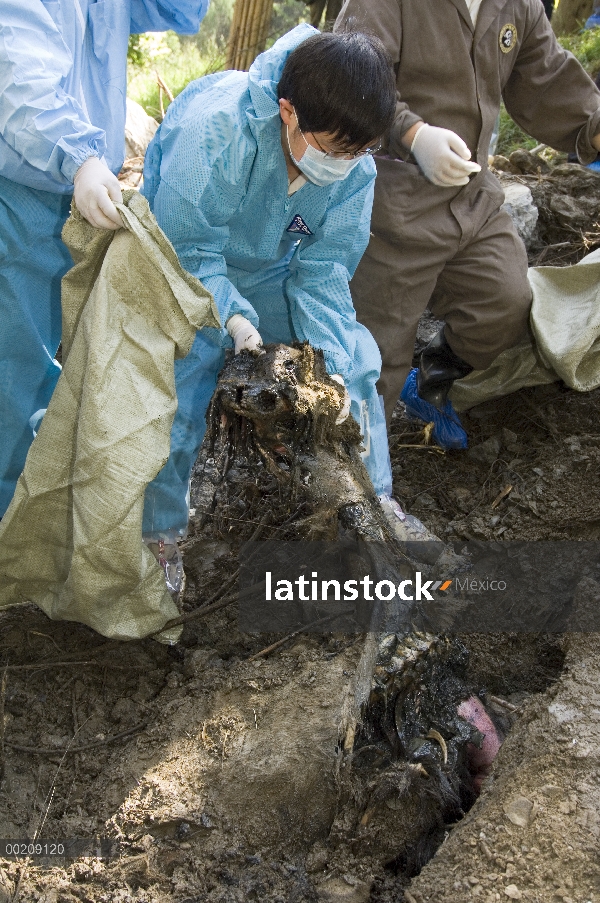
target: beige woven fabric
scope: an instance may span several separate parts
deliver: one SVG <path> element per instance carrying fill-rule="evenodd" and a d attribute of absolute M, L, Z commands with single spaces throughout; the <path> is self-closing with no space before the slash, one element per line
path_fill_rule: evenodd
<path fill-rule="evenodd" d="M 576 265 L 567 267 L 544 267 L 530 268 L 528 276 L 534 294 L 530 322 L 532 337 L 498 356 L 490 368 L 476 372 L 454 384 L 450 397 L 456 409 L 462 411 L 482 402 L 511 393 L 521 388 L 562 380 L 570 387 L 578 391 L 589 391 L 600 386 L 600 249 L 588 255 Z"/>
<path fill-rule="evenodd" d="M 151 552 L 140 541 L 144 488 L 166 462 L 176 402 L 173 362 L 189 352 L 198 327 L 220 325 L 214 299 L 201 283 L 181 268 L 174 250 L 158 226 L 143 196 L 128 190 L 119 208 L 125 228 L 116 232 L 94 229 L 74 208 L 62 234 L 76 264 L 63 279 L 63 369 L 54 394 L 29 453 L 11 505 L 0 525 L 0 607 L 33 600 L 50 618 L 83 622 L 105 636 L 126 640 L 158 632 L 178 611 L 166 589 L 163 574 Z M 178 630 L 160 639 L 174 641 Z"/>

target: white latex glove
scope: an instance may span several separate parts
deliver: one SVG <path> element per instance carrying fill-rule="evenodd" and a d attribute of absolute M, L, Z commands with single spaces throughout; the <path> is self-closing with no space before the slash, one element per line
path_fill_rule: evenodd
<path fill-rule="evenodd" d="M 411 146 L 411 151 L 422 171 L 429 181 L 436 185 L 446 187 L 466 185 L 469 180 L 469 174 L 481 171 L 481 165 L 470 161 L 471 153 L 465 142 L 453 131 L 429 125 L 425 123 L 418 129 Z"/>
<path fill-rule="evenodd" d="M 345 385 L 343 377 L 338 374 L 334 374 L 329 377 L 342 386 L 344 391 L 344 395 L 341 408 L 336 420 L 336 424 L 341 424 L 347 419 L 350 413 L 351 400 Z"/>
<path fill-rule="evenodd" d="M 122 203 L 122 194 L 120 185 L 117 178 L 99 158 L 92 156 L 87 159 L 77 171 L 74 178 L 74 198 L 77 208 L 89 223 L 98 228 L 117 230 L 123 225 L 120 215 L 115 206 L 116 203 Z"/>
<path fill-rule="evenodd" d="M 252 325 L 248 319 L 239 314 L 235 314 L 226 322 L 226 328 L 234 343 L 236 355 L 243 350 L 262 352 L 262 339 L 256 328 Z"/>

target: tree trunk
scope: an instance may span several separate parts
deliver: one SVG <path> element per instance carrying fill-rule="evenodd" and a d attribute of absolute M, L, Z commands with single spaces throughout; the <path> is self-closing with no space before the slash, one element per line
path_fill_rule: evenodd
<path fill-rule="evenodd" d="M 593 0 L 560 0 L 552 18 L 552 23 L 554 30 L 557 35 L 570 34 L 577 32 L 592 13 L 593 4 Z"/>
<path fill-rule="evenodd" d="M 273 0 L 236 0 L 234 8 L 228 44 L 227 63 L 227 68 L 245 71 L 249 69 L 256 56 L 264 50 L 269 30 L 273 6 Z"/>
<path fill-rule="evenodd" d="M 311 23 L 315 28 L 319 28 L 323 12 L 325 12 L 325 22 L 323 28 L 324 31 L 331 31 L 343 4 L 343 0 L 315 0 L 310 5 L 311 19 Z"/>

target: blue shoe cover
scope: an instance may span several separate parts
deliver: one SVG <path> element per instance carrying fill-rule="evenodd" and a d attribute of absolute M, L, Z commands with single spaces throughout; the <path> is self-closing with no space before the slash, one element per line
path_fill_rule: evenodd
<path fill-rule="evenodd" d="M 417 369 L 413 369 L 409 373 L 400 397 L 405 404 L 407 413 L 411 417 L 417 418 L 427 423 L 434 422 L 434 427 L 432 433 L 434 440 L 442 449 L 466 449 L 468 445 L 468 438 L 450 401 L 447 401 L 443 412 L 441 413 L 432 405 L 419 397 L 416 383 Z"/>

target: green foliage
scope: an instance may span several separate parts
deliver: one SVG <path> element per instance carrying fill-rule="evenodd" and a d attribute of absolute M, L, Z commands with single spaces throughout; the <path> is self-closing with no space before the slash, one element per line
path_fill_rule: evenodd
<path fill-rule="evenodd" d="M 496 152 L 498 154 L 509 156 L 511 152 L 519 148 L 524 148 L 530 150 L 539 143 L 524 132 L 520 128 L 511 118 L 502 104 L 500 115 L 500 125 L 498 141 Z"/>
<path fill-rule="evenodd" d="M 594 28 L 572 35 L 560 36 L 559 41 L 562 46 L 574 54 L 591 77 L 595 78 L 600 72 L 600 28 Z M 527 135 L 510 117 L 502 105 L 500 117 L 500 129 L 497 153 L 507 156 L 517 148 L 524 148 L 529 150 L 536 146 L 539 142 Z"/>
<path fill-rule="evenodd" d="M 208 73 L 210 66 L 210 59 L 202 56 L 197 46 L 192 42 L 181 42 L 175 34 L 167 33 L 154 43 L 142 44 L 143 65 L 130 64 L 128 76 L 128 93 L 131 98 L 141 104 L 148 114 L 160 121 L 162 117 L 161 113 L 160 92 L 157 73 L 175 97 L 189 82 Z M 166 94 L 162 92 L 163 109 L 166 110 L 169 100 Z M 143 39 L 151 36 L 139 36 Z"/>
<path fill-rule="evenodd" d="M 172 32 L 161 35 L 131 35 L 128 49 L 129 73 L 129 95 L 144 107 L 149 114 L 160 120 L 161 112 L 157 71 L 175 97 L 192 80 L 225 68 L 228 35 L 235 0 L 211 0 L 210 8 L 196 36 L 178 36 Z M 600 28 L 560 37 L 560 43 L 577 57 L 592 78 L 600 73 Z M 306 0 L 275 0 L 267 46 L 271 46 L 276 39 L 303 21 L 309 21 L 310 13 Z M 507 156 L 517 148 L 533 148 L 538 142 L 523 132 L 502 107 L 500 117 L 500 129 L 497 152 Z M 168 106 L 168 97 L 163 93 L 163 110 Z"/>
<path fill-rule="evenodd" d="M 174 33 L 133 35 L 130 39 L 128 54 L 128 92 L 130 97 L 142 105 L 148 114 L 161 121 L 160 91 L 157 81 L 157 72 L 175 97 L 190 81 L 225 68 L 228 39 L 234 0 L 213 0 L 196 36 L 179 36 Z M 301 22 L 309 19 L 309 7 L 301 0 L 275 0 L 267 47 L 272 45 L 276 39 Z M 163 91 L 162 97 L 163 109 L 167 108 L 169 100 Z"/>
<path fill-rule="evenodd" d="M 269 39 L 266 46 L 271 46 L 278 38 L 302 22 L 306 22 L 310 20 L 310 15 L 309 6 L 302 0 L 275 0 L 273 8 Z"/>
<path fill-rule="evenodd" d="M 575 55 L 592 78 L 596 77 L 600 71 L 600 28 L 593 28 L 574 35 L 566 35 L 559 38 L 561 45 Z"/>
<path fill-rule="evenodd" d="M 217 71 L 225 66 L 227 51 L 227 46 L 234 4 L 234 0 L 211 0 L 208 12 L 202 23 L 198 34 L 192 37 L 181 37 L 180 41 L 183 46 L 192 44 L 196 46 L 201 57 L 206 60 L 207 68 L 211 71 Z"/>
<path fill-rule="evenodd" d="M 141 36 L 133 33 L 129 38 L 127 55 L 128 63 L 134 66 L 142 66 L 145 60 L 143 51 L 140 40 Z"/>

